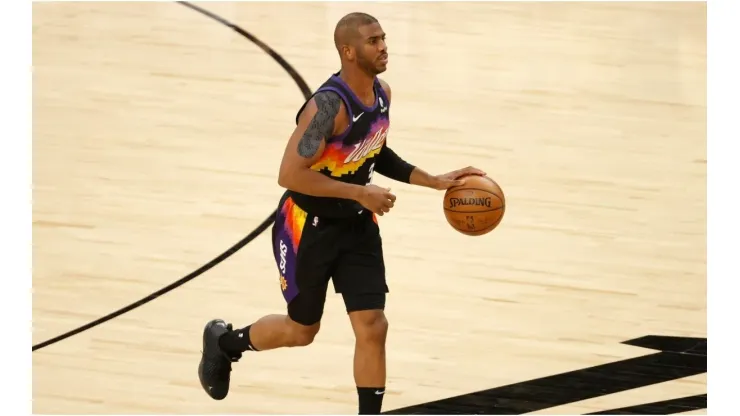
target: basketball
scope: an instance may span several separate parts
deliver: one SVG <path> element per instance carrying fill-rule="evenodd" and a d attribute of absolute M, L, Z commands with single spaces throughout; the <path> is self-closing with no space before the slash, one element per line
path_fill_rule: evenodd
<path fill-rule="evenodd" d="M 453 228 L 462 233 L 471 236 L 478 236 L 486 234 L 495 229 L 502 220 L 505 209 L 505 198 L 502 190 L 496 182 L 488 177 L 474 175 L 466 176 L 466 185 L 449 188 L 444 195 L 443 206 L 445 216 L 447 221 Z"/>

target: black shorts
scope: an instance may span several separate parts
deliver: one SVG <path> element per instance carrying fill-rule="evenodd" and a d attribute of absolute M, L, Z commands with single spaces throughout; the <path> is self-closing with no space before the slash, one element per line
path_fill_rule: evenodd
<path fill-rule="evenodd" d="M 280 201 L 272 231 L 272 242 L 274 254 L 280 277 L 280 288 L 288 307 L 288 314 L 295 321 L 309 326 L 321 320 L 329 281 L 332 280 L 335 292 L 342 294 L 348 312 L 371 309 L 383 309 L 385 305 L 385 295 L 388 291 L 386 280 L 381 238 L 377 219 L 374 214 L 366 210 L 350 218 L 329 218 L 314 216 L 295 204 L 287 192 Z"/>

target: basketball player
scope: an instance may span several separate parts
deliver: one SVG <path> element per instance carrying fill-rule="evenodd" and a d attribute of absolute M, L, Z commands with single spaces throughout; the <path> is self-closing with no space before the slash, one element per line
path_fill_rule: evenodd
<path fill-rule="evenodd" d="M 342 18 L 336 26 L 334 38 L 341 62 L 341 70 L 331 76 L 299 110 L 296 117 L 297 125 L 286 146 L 279 172 L 279 185 L 287 189 L 279 202 L 276 219 L 272 229 L 273 250 L 280 277 L 280 286 L 287 305 L 287 314 L 267 315 L 241 329 L 234 330 L 232 325 L 218 319 L 210 321 L 204 329 L 202 358 L 199 367 L 200 384 L 213 399 L 224 399 L 229 391 L 231 363 L 239 360 L 244 352 L 310 345 L 319 330 L 330 278 L 336 292 L 341 293 L 356 339 L 354 357 L 354 378 L 359 398 L 359 414 L 380 414 L 386 379 L 385 343 L 388 324 L 384 310 L 388 290 L 377 216 L 382 216 L 393 208 L 396 196 L 386 189 L 370 184 L 374 171 L 397 181 L 442 190 L 465 183 L 460 178 L 469 174 L 486 175 L 483 171 L 470 167 L 439 176 L 433 176 L 401 159 L 387 144 L 390 108 L 392 102 L 390 85 L 376 77 L 387 69 L 388 55 L 384 32 L 376 19 L 364 13 L 352 13 Z"/>

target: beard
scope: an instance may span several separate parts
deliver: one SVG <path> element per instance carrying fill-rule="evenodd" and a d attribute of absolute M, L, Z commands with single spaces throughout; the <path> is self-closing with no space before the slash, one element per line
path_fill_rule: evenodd
<path fill-rule="evenodd" d="M 357 60 L 357 64 L 362 70 L 364 72 L 369 75 L 374 76 L 384 72 L 384 69 L 379 68 L 377 63 L 375 61 L 368 59 L 364 56 L 359 56 L 358 54 Z"/>

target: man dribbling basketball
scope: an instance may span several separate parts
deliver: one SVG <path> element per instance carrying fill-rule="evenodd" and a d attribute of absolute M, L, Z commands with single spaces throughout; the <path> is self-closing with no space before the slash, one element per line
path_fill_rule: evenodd
<path fill-rule="evenodd" d="M 352 13 L 342 18 L 335 27 L 334 40 L 341 59 L 341 70 L 330 77 L 299 110 L 296 119 L 297 125 L 287 144 L 280 167 L 278 183 L 287 190 L 280 200 L 272 233 L 273 250 L 280 275 L 280 286 L 287 305 L 287 315 L 268 315 L 241 329 L 233 330 L 232 325 L 218 319 L 210 321 L 204 329 L 202 358 L 199 367 L 200 383 L 212 399 L 224 399 L 229 391 L 231 363 L 239 360 L 244 352 L 309 345 L 318 333 L 330 278 L 336 291 L 342 294 L 355 337 L 354 378 L 357 387 L 360 414 L 380 414 L 386 381 L 385 343 L 388 324 L 384 312 L 387 288 L 381 240 L 376 216 L 389 212 L 396 198 L 389 190 L 370 184 L 374 171 L 394 180 L 439 190 L 461 185 L 465 175 L 485 175 L 483 171 L 470 167 L 442 175 L 433 176 L 401 159 L 387 145 L 391 99 L 391 88 L 376 76 L 386 70 L 388 55 L 384 32 L 376 19 L 364 13 Z"/>

